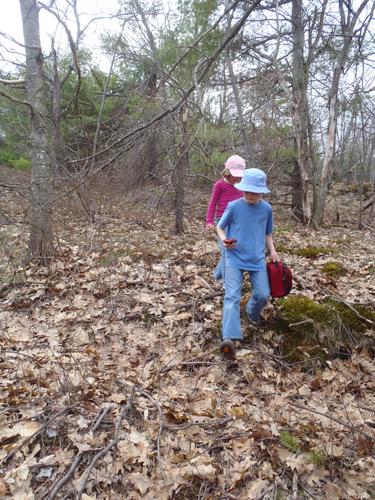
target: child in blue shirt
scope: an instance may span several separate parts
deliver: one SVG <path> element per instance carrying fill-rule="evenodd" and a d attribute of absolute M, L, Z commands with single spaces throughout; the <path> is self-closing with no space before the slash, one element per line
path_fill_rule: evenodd
<path fill-rule="evenodd" d="M 266 185 L 267 175 L 262 171 L 255 168 L 245 170 L 241 181 L 234 186 L 243 192 L 243 197 L 239 199 L 229 203 L 217 226 L 217 232 L 225 247 L 225 292 L 223 312 L 222 331 L 223 341 L 221 345 L 221 351 L 227 358 L 233 358 L 235 350 L 233 340 L 242 340 L 240 321 L 240 304 L 243 273 L 248 270 L 252 287 L 252 295 L 245 308 L 248 318 L 252 324 L 259 325 L 261 320 L 261 311 L 267 302 L 270 294 L 265 257 L 265 246 L 267 246 L 273 261 L 278 261 L 278 256 L 273 244 L 272 233 L 273 226 L 272 207 L 262 199 L 262 194 L 270 192 Z M 228 240 L 237 240 L 234 242 L 225 242 Z"/>

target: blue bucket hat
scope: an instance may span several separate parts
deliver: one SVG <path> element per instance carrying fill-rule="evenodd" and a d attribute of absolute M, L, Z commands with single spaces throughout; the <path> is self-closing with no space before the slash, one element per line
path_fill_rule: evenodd
<path fill-rule="evenodd" d="M 249 169 L 245 169 L 242 179 L 239 183 L 234 184 L 235 188 L 244 192 L 261 193 L 265 194 L 270 192 L 266 184 L 267 179 L 267 175 L 261 170 L 256 168 L 251 168 Z"/>

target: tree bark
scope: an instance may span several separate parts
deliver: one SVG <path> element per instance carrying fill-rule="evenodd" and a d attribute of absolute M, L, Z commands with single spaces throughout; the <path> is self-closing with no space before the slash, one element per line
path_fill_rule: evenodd
<path fill-rule="evenodd" d="M 232 63 L 231 58 L 230 49 L 231 48 L 227 47 L 226 52 L 226 62 L 228 69 L 236 107 L 237 111 L 237 117 L 240 131 L 245 148 L 245 155 L 248 165 L 252 165 L 252 161 L 250 141 L 246 128 L 243 115 L 243 109 L 240 96 L 239 90 L 237 85 Z"/>
<path fill-rule="evenodd" d="M 180 152 L 173 175 L 173 181 L 175 189 L 175 234 L 181 234 L 183 231 L 184 205 L 185 193 L 184 189 L 185 175 L 188 165 L 188 156 L 187 117 L 187 108 L 184 106 L 180 108 L 181 138 L 181 145 Z"/>
<path fill-rule="evenodd" d="M 151 127 L 146 133 L 145 156 L 145 163 L 147 166 L 147 174 L 148 178 L 153 179 L 157 179 L 157 133 L 155 127 Z M 147 86 L 147 90 L 146 94 L 151 101 L 154 97 L 156 92 L 157 82 L 157 76 L 156 72 L 151 72 L 148 79 Z"/>
<path fill-rule="evenodd" d="M 298 160 L 294 158 L 293 164 L 293 168 L 291 176 L 292 184 L 292 213 L 296 216 L 299 221 L 303 221 L 304 219 L 302 196 L 301 174 Z M 297 147 L 295 143 L 295 148 L 297 151 Z"/>
<path fill-rule="evenodd" d="M 328 105 L 329 115 L 324 150 L 324 154 L 320 176 L 315 185 L 316 193 L 314 200 L 312 219 L 314 225 L 319 226 L 323 220 L 325 204 L 328 191 L 328 187 L 332 172 L 332 162 L 334 154 L 336 129 L 337 123 L 337 99 L 340 79 L 347 62 L 354 35 L 354 29 L 360 14 L 363 10 L 368 2 L 368 0 L 363 0 L 357 11 L 354 13 L 348 5 L 347 19 L 345 18 L 343 1 L 339 0 L 339 4 L 341 19 L 341 26 L 343 41 L 342 45 L 334 70 L 329 94 Z M 372 10 L 374 9 L 374 4 Z"/>
<path fill-rule="evenodd" d="M 292 18 L 291 18 L 293 33 L 293 117 L 295 141 L 297 156 L 297 161 L 298 169 L 295 164 L 293 171 L 293 211 L 299 220 L 304 223 L 308 223 L 311 217 L 311 207 L 312 203 L 310 194 L 311 164 L 311 155 L 308 130 L 309 130 L 307 90 L 307 69 L 304 58 L 304 29 L 302 19 L 302 0 L 292 0 Z"/>
<path fill-rule="evenodd" d="M 153 57 L 153 61 L 149 63 L 150 68 L 149 69 L 146 90 L 146 95 L 150 102 L 153 103 L 157 88 L 157 81 L 158 75 L 157 70 L 161 70 L 162 65 L 159 56 L 154 36 L 147 20 L 147 18 L 142 6 L 138 0 L 134 0 L 134 4 L 138 13 L 141 17 L 144 26 L 146 31 L 146 36 L 148 40 Z M 153 179 L 157 179 L 157 135 L 155 127 L 151 127 L 146 133 L 145 154 L 145 163 L 147 166 L 146 170 L 148 178 Z"/>
<path fill-rule="evenodd" d="M 225 59 L 233 92 L 234 99 L 237 111 L 237 117 L 240 131 L 245 148 L 245 156 L 249 166 L 253 164 L 251 152 L 251 148 L 249 136 L 247 132 L 244 120 L 243 108 L 238 87 L 233 67 L 231 56 L 231 48 L 229 44 L 226 48 Z M 227 31 L 231 30 L 232 18 L 233 14 L 227 13 Z M 229 6 L 229 0 L 226 0 L 225 5 L 226 10 Z"/>
<path fill-rule="evenodd" d="M 47 120 L 46 92 L 43 82 L 43 56 L 41 48 L 39 26 L 39 14 L 36 0 L 20 0 L 26 56 L 26 85 L 28 101 L 31 107 L 30 134 L 32 157 L 31 202 L 31 208 L 29 216 L 30 231 L 29 244 L 29 250 L 31 258 L 44 261 L 51 257 L 53 250 L 52 209 L 50 201 L 52 192 L 53 180 Z"/>

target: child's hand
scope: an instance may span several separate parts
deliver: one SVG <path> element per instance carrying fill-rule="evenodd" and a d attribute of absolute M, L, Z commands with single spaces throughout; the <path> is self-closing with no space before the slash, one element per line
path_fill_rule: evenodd
<path fill-rule="evenodd" d="M 280 260 L 276 251 L 272 251 L 270 254 L 270 256 L 273 262 L 276 262 Z"/>
<path fill-rule="evenodd" d="M 207 224 L 206 226 L 206 230 L 210 232 L 215 231 L 215 225 L 213 224 Z"/>

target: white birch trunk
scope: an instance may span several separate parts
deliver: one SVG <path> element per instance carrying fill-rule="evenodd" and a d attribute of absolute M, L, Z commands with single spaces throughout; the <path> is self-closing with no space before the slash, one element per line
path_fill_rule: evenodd
<path fill-rule="evenodd" d="M 347 63 L 350 49 L 352 45 L 354 34 L 354 30 L 360 14 L 368 3 L 368 0 L 363 0 L 356 13 L 348 7 L 347 19 L 345 18 L 344 7 L 344 3 L 339 0 L 339 5 L 340 11 L 343 42 L 334 70 L 330 89 L 328 105 L 329 114 L 324 149 L 324 154 L 320 176 L 315 186 L 316 194 L 314 198 L 314 204 L 312 217 L 312 221 L 315 226 L 319 226 L 323 220 L 329 182 L 332 174 L 332 163 L 335 147 L 335 141 L 337 122 L 337 99 L 340 79 Z M 372 7 L 371 17 L 374 10 L 375 3 Z"/>
<path fill-rule="evenodd" d="M 29 245 L 29 250 L 31 258 L 44 261 L 52 256 L 53 250 L 52 216 L 51 199 L 53 178 L 51 164 L 50 147 L 48 138 L 47 121 L 46 94 L 43 81 L 43 57 L 41 47 L 39 29 L 39 14 L 36 0 L 20 0 L 26 55 L 26 84 L 28 101 L 31 107 L 30 136 L 32 155 L 31 206 L 29 217 L 30 230 Z"/>

